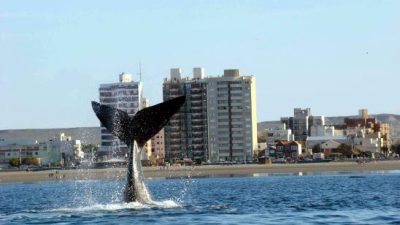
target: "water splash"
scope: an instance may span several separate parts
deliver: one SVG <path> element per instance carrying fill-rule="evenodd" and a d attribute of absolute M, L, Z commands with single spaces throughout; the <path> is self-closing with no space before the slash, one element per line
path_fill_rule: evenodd
<path fill-rule="evenodd" d="M 186 171 L 186 177 L 181 177 L 180 179 L 181 183 L 179 195 L 178 195 L 173 199 L 176 201 L 181 204 L 183 204 L 184 200 L 188 198 L 189 195 L 188 195 L 190 187 L 195 183 L 195 181 L 192 177 L 192 175 L 195 169 L 193 168 L 195 167 L 190 167 L 190 169 Z"/>
<path fill-rule="evenodd" d="M 110 211 L 129 210 L 156 209 L 160 209 L 179 208 L 182 206 L 172 200 L 167 200 L 165 201 L 153 201 L 152 204 L 145 204 L 138 202 L 123 203 L 101 204 L 96 204 L 88 206 L 78 207 L 65 207 L 54 209 L 46 210 L 43 212 L 56 212 L 69 213 L 80 212 L 103 211 Z"/>

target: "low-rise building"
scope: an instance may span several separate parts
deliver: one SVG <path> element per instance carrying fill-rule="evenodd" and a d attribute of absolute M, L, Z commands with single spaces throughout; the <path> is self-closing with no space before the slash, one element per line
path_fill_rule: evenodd
<path fill-rule="evenodd" d="M 329 141 L 333 141 L 342 144 L 346 144 L 350 145 L 351 143 L 351 139 L 346 136 L 318 136 L 314 137 L 307 137 L 306 144 L 306 149 L 312 149 L 314 146 L 319 145 L 320 145 Z"/>
<path fill-rule="evenodd" d="M 63 133 L 62 133 L 56 138 L 54 138 L 50 140 L 46 143 L 49 156 L 49 161 L 50 163 L 55 162 L 59 162 L 63 165 L 66 165 L 68 163 L 73 163 L 81 161 L 84 157 L 84 153 L 82 150 L 82 146 L 80 140 L 75 140 L 70 137 L 72 136 L 67 136 Z"/>
<path fill-rule="evenodd" d="M 28 141 L 10 141 L 4 140 L 0 141 L 0 164 L 8 164 L 11 159 L 15 158 L 20 159 L 20 162 L 29 157 L 33 157 L 38 159 L 40 165 L 46 165 L 54 163 L 61 163 L 63 166 L 67 163 L 73 163 L 81 161 L 84 157 L 84 154 L 81 148 L 80 140 L 73 140 L 70 136 L 66 136 L 63 132 L 58 137 L 50 140 L 46 142 Z"/>
<path fill-rule="evenodd" d="M 276 142 L 280 140 L 289 141 L 293 141 L 294 139 L 294 135 L 292 134 L 292 130 L 287 128 L 285 123 L 282 123 L 274 127 L 267 129 L 266 130 L 266 141 L 268 146 L 274 146 Z"/>
<path fill-rule="evenodd" d="M 338 142 L 333 140 L 330 140 L 320 144 L 320 148 L 325 157 L 329 157 L 329 155 L 333 153 L 338 149 L 341 144 L 341 143 Z"/>
<path fill-rule="evenodd" d="M 383 138 L 382 138 L 380 133 L 378 132 L 376 133 L 370 134 L 359 137 L 354 138 L 354 147 L 362 151 L 363 152 L 368 152 L 372 153 L 373 158 L 377 153 L 381 153 L 381 150 L 384 145 L 383 144 Z"/>
<path fill-rule="evenodd" d="M 313 137 L 318 136 L 331 136 L 329 137 L 335 136 L 335 128 L 334 126 L 318 125 L 313 125 L 311 128 L 311 135 L 309 135 Z"/>
<path fill-rule="evenodd" d="M 291 142 L 285 141 L 278 141 L 275 146 L 276 146 L 275 158 L 290 158 L 295 159 L 299 157 L 302 153 L 302 146 L 299 142 L 295 141 L 289 141 Z"/>
<path fill-rule="evenodd" d="M 11 159 L 19 159 L 21 163 L 25 159 L 29 157 L 34 157 L 39 159 L 39 164 L 44 164 L 49 162 L 49 154 L 46 147 L 46 143 L 40 143 L 36 141 L 12 141 L 2 140 L 0 143 L 0 164 L 8 164 Z"/>

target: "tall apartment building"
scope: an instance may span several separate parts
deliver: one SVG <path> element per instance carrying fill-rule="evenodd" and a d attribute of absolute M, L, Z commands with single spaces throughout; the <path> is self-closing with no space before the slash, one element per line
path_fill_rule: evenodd
<path fill-rule="evenodd" d="M 142 83 L 137 81 L 133 81 L 131 74 L 125 73 L 121 73 L 119 76 L 119 82 L 117 83 L 101 84 L 99 90 L 100 104 L 107 105 L 124 111 L 128 113 L 128 115 L 132 116 L 138 111 L 142 108 Z M 116 157 L 121 158 L 125 157 L 127 152 L 127 148 L 126 144 L 122 142 L 116 137 L 107 131 L 105 127 L 101 126 L 101 147 L 99 150 L 98 155 L 104 159 Z"/>
<path fill-rule="evenodd" d="M 257 148 L 257 131 L 255 87 L 255 78 L 251 76 L 240 76 L 239 70 L 225 70 L 223 76 L 217 77 L 204 77 L 204 70 L 201 68 L 194 68 L 192 78 L 182 78 L 180 69 L 171 69 L 171 73 L 170 78 L 165 79 L 163 86 L 164 101 L 181 95 L 186 95 L 186 102 L 179 112 L 171 120 L 165 128 L 165 149 L 167 161 L 173 161 L 177 159 L 188 158 L 198 161 L 209 161 L 214 162 L 232 160 L 240 161 L 252 159 L 253 150 Z"/>
<path fill-rule="evenodd" d="M 243 161 L 252 160 L 253 151 L 257 148 L 257 130 L 255 76 L 241 76 L 239 70 L 233 69 L 231 70 L 224 70 L 224 75 L 220 77 L 212 77 L 208 78 L 208 113 L 209 135 L 209 159 L 214 162 L 221 161 Z"/>
<path fill-rule="evenodd" d="M 164 133 L 164 129 L 161 129 L 156 135 L 151 138 L 151 149 L 152 155 L 151 159 L 153 164 L 156 165 L 164 165 L 165 163 L 165 156 Z"/>
<path fill-rule="evenodd" d="M 163 95 L 164 101 L 176 97 L 184 95 L 186 96 L 185 104 L 181 107 L 180 111 L 174 115 L 164 129 L 165 145 L 165 155 L 166 161 L 172 162 L 179 159 L 189 158 L 198 161 L 207 161 L 208 140 L 207 117 L 207 80 L 203 79 L 204 75 L 204 71 L 203 68 L 194 68 L 192 78 L 182 78 L 181 71 L 178 67 L 170 70 L 170 79 L 166 78 L 163 84 Z"/>
<path fill-rule="evenodd" d="M 152 158 L 152 150 L 151 152 L 152 146 L 152 139 L 149 139 L 145 144 L 143 147 L 142 153 L 141 156 L 141 160 L 145 160 L 146 161 Z M 145 108 L 150 107 L 150 104 L 148 99 L 146 98 L 142 98 L 142 108 Z M 147 165 L 147 162 L 146 163 Z"/>
<path fill-rule="evenodd" d="M 296 141 L 306 141 L 307 138 L 310 134 L 310 128 L 313 122 L 313 119 L 311 113 L 311 109 L 309 108 L 304 109 L 298 108 L 294 108 L 294 116 L 292 117 L 285 117 L 281 118 L 281 122 L 286 124 L 287 127 L 292 130 L 292 132 L 294 135 Z M 320 120 L 320 121 L 322 125 L 322 120 Z"/>

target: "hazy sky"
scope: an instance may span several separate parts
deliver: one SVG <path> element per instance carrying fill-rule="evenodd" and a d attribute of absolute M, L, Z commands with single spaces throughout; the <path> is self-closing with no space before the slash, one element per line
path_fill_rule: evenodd
<path fill-rule="evenodd" d="M 294 107 L 312 107 L 312 114 L 329 116 L 357 114 L 358 108 L 368 108 L 371 113 L 400 113 L 399 97 L 400 73 L 400 1 L 285 1 L 281 0 L 239 1 L 171 1 L 62 1 L 0 0 L 0 129 L 76 127 L 99 125 L 98 121 L 91 109 L 90 100 L 98 100 L 98 86 L 102 83 L 117 82 L 119 72 L 130 72 L 138 79 L 138 62 L 142 63 L 144 93 L 152 105 L 162 100 L 162 83 L 172 67 L 181 67 L 185 76 L 192 74 L 192 67 L 204 67 L 207 75 L 221 75 L 226 68 L 239 68 L 242 74 L 257 76 L 257 121 L 277 120 L 282 116 L 292 116 Z"/>

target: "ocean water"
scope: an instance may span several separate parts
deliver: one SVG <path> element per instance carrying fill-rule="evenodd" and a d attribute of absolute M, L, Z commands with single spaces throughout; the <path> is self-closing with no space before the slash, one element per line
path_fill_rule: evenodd
<path fill-rule="evenodd" d="M 169 179 L 151 179 L 145 180 L 155 202 L 151 205 L 143 205 L 139 203 L 123 203 L 122 198 L 123 181 L 95 180 L 61 181 L 26 183 L 0 184 L 0 224 L 346 224 L 400 224 L 400 171 L 389 172 L 341 173 L 314 174 L 303 176 L 273 175 L 257 174 L 253 176 L 233 177 Z"/>

